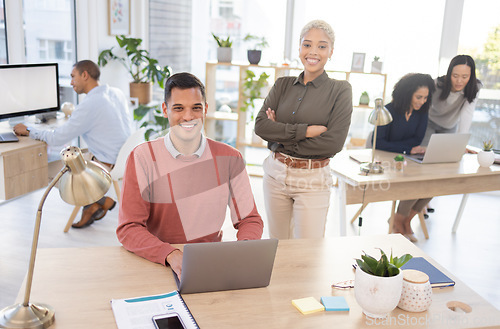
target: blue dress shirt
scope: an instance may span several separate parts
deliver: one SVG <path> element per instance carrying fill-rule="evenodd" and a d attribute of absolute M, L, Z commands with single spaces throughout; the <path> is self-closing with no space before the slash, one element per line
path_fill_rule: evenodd
<path fill-rule="evenodd" d="M 89 150 L 99 161 L 107 163 L 114 164 L 120 149 L 130 135 L 132 130 L 132 117 L 128 108 L 128 102 L 125 96 L 119 89 L 111 87 L 107 85 L 102 85 L 94 88 L 88 93 L 81 103 L 77 105 L 69 120 L 62 126 L 52 130 L 45 130 L 30 126 L 30 137 L 36 139 L 44 141 L 50 145 L 62 145 L 81 135 L 87 145 Z"/>

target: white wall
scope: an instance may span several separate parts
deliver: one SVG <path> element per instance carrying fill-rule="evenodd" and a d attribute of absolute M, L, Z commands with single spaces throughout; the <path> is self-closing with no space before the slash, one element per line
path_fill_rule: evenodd
<path fill-rule="evenodd" d="M 98 0 L 76 0 L 77 50 L 77 60 L 89 59 L 96 62 L 101 51 L 118 45 L 114 36 L 108 34 L 108 1 Z M 148 37 L 149 9 L 148 0 L 131 0 L 130 16 L 131 24 L 131 37 L 142 38 L 144 49 L 148 49 L 149 41 Z M 129 82 L 132 80 L 128 73 L 122 65 L 118 63 L 111 63 L 101 69 L 101 83 L 105 83 L 120 88 L 128 97 L 129 93 Z"/>

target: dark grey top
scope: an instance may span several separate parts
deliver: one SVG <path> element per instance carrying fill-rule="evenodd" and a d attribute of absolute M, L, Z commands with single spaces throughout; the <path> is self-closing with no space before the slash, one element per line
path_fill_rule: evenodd
<path fill-rule="evenodd" d="M 276 151 L 296 157 L 316 159 L 332 157 L 342 149 L 350 126 L 352 110 L 352 89 L 349 82 L 329 78 L 326 72 L 304 85 L 303 72 L 297 77 L 282 77 L 277 80 L 265 100 L 263 106 L 256 117 L 255 128 L 255 133 L 268 142 L 268 149 Z M 314 138 L 305 138 L 306 130 L 309 125 L 322 125 L 327 127 L 327 131 Z M 266 111 L 269 107 L 276 112 L 276 123 L 267 118 Z"/>

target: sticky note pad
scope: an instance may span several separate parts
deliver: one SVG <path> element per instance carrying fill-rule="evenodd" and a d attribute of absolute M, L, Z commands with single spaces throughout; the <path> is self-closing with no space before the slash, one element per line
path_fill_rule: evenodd
<path fill-rule="evenodd" d="M 321 301 L 324 306 L 326 311 L 349 311 L 349 307 L 344 297 L 342 296 L 323 296 L 325 297 L 321 297 Z"/>
<path fill-rule="evenodd" d="M 320 303 L 313 297 L 306 297 L 308 298 L 304 298 L 292 300 L 292 305 L 294 305 L 300 312 L 304 314 L 308 314 L 324 310 L 324 306 Z"/>

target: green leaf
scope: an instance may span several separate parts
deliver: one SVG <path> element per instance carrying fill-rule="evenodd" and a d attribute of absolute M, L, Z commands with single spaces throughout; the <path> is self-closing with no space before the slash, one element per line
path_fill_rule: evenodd
<path fill-rule="evenodd" d="M 406 254 L 398 258 L 396 257 L 394 260 L 393 264 L 398 268 L 400 268 L 410 260 L 413 256 L 409 254 Z"/>

